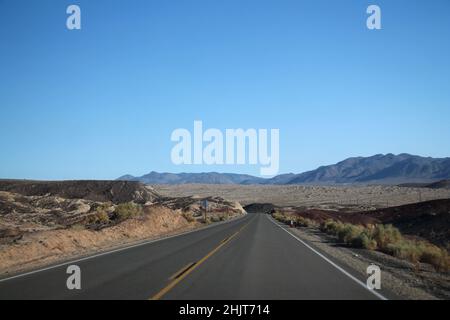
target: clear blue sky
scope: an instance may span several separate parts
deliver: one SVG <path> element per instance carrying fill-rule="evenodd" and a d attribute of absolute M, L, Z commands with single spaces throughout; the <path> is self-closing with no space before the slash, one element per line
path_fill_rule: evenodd
<path fill-rule="evenodd" d="M 353 156 L 367 156 L 379 153 L 408 153 L 438 157 L 450 156 L 450 0 L 333 1 L 309 0 L 158 0 L 126 1 L 104 0 L 40 1 L 0 0 L 0 178 L 60 179 L 112 179 L 126 173 L 141 175 L 150 171 L 209 171 L 259 173 L 259 166 L 214 167 L 202 166 L 175 166 L 170 162 L 171 132 L 177 128 L 192 128 L 194 120 L 203 120 L 205 128 L 280 128 L 280 172 L 301 172 Z M 378 4 L 382 10 L 382 31 L 369 31 L 366 27 L 366 9 L 369 4 Z M 78 4 L 82 11 L 82 31 L 70 31 L 65 28 L 68 4 Z"/>

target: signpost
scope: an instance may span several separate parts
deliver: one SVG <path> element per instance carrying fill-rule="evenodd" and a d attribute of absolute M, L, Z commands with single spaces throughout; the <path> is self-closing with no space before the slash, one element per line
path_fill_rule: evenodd
<path fill-rule="evenodd" d="M 204 212 L 204 221 L 206 222 L 207 215 L 208 201 L 209 200 L 205 199 L 202 201 L 202 205 Z"/>

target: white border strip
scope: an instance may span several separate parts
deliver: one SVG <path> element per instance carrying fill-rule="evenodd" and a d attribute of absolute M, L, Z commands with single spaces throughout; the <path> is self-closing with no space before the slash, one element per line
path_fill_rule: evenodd
<path fill-rule="evenodd" d="M 227 221 L 222 222 L 212 225 L 197 229 L 174 235 L 142 242 L 135 244 L 108 251 L 78 259 L 69 261 L 43 268 L 27 272 L 6 278 L 0 279 L 0 283 L 19 278 L 61 267 L 67 265 L 73 264 L 84 261 L 107 255 L 146 245 L 147 245 L 174 238 L 179 237 L 193 233 L 202 231 L 222 225 L 234 222 L 249 216 L 247 212 L 243 216 Z"/>
<path fill-rule="evenodd" d="M 280 228 L 294 238 L 304 245 L 306 247 L 315 253 L 333 266 L 351 279 L 353 280 L 360 285 L 380 299 L 383 300 L 389 300 L 381 294 L 373 290 L 371 290 L 361 281 L 357 278 L 352 275 L 341 267 L 335 263 L 318 251 L 302 240 L 287 230 L 268 216 L 268 219 L 274 224 Z"/>

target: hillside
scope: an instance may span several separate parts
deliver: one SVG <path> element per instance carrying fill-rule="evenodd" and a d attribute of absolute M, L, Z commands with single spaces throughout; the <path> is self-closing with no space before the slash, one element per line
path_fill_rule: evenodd
<path fill-rule="evenodd" d="M 114 203 L 132 202 L 143 204 L 154 201 L 160 197 L 158 193 L 150 187 L 138 182 L 124 181 L 98 181 L 94 180 L 86 181 L 40 181 L 18 180 L 0 180 L 0 191 L 10 192 L 26 196 L 55 196 L 67 199 L 81 199 L 93 201 L 104 202 L 108 201 Z"/>
<path fill-rule="evenodd" d="M 154 171 L 150 173 L 137 178 L 130 175 L 126 175 L 119 178 L 116 180 L 123 181 L 137 181 L 148 184 L 190 184 L 194 183 L 203 184 L 261 184 L 265 182 L 265 179 L 243 174 L 219 173 L 215 172 L 203 173 L 181 173 L 177 174 L 171 173 L 159 173 Z"/>
<path fill-rule="evenodd" d="M 450 158 L 427 158 L 405 154 L 395 155 L 391 154 L 383 155 L 379 154 L 371 157 L 362 157 L 350 158 L 333 165 L 321 167 L 315 170 L 303 173 L 290 180 L 288 184 L 332 184 L 353 183 L 392 184 L 410 182 L 431 182 L 450 177 Z"/>

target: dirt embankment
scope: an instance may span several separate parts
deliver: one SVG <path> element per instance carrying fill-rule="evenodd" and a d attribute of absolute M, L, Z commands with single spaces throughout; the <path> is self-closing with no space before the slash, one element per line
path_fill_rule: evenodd
<path fill-rule="evenodd" d="M 106 249 L 131 243 L 141 240 L 155 238 L 200 227 L 201 223 L 194 221 L 189 222 L 181 215 L 170 209 L 159 206 L 145 207 L 143 215 L 125 221 L 114 226 L 97 231 L 87 229 L 80 225 L 65 229 L 59 229 L 27 233 L 19 240 L 11 244 L 0 246 L 0 274 L 20 271 L 48 264 L 78 256 L 95 253 Z"/>

